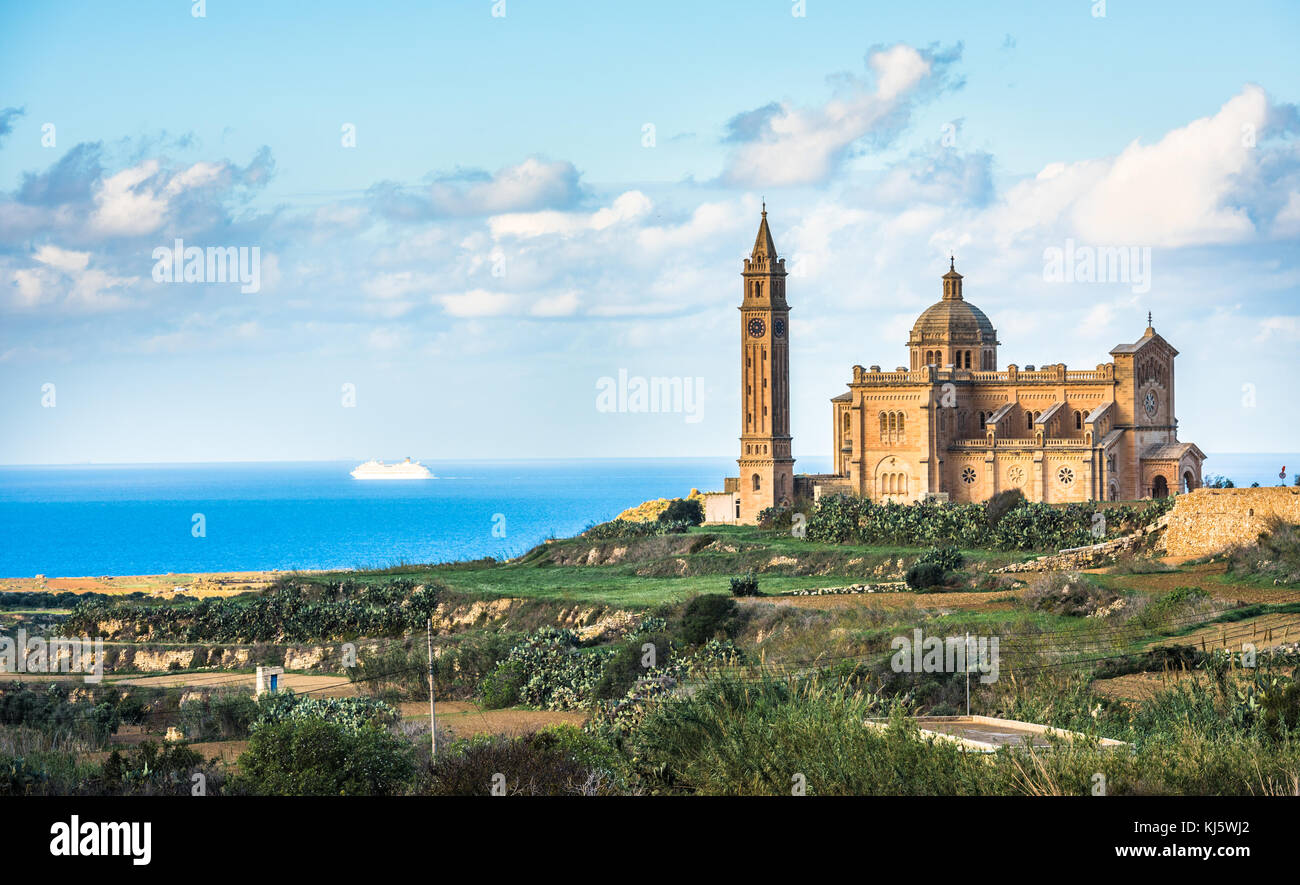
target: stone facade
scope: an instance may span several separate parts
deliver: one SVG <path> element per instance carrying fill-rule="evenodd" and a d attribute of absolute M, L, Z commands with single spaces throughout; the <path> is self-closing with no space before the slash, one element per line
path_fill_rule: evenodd
<path fill-rule="evenodd" d="M 907 340 L 908 364 L 891 371 L 854 365 L 847 391 L 830 400 L 834 475 L 814 477 L 794 476 L 790 433 L 788 316 L 783 259 L 778 258 L 764 209 L 755 247 L 743 270 L 740 476 L 726 480 L 729 498 L 706 502 L 708 521 L 753 523 L 762 509 L 828 493 L 849 493 L 884 501 L 910 502 L 929 498 L 965 502 L 983 501 L 1003 490 L 1017 488 L 1031 501 L 1054 503 L 1160 497 L 1200 487 L 1204 455 L 1195 444 L 1178 442 L 1173 363 L 1178 352 L 1150 324 L 1136 342 L 1113 348 L 1110 361 L 1085 370 L 1069 370 L 1065 364 L 999 368 L 997 333 L 987 315 L 964 299 L 963 278 L 952 263 L 942 278 L 942 298 L 919 316 Z"/>
<path fill-rule="evenodd" d="M 1265 487 L 1258 488 L 1217 489 L 1201 488 L 1187 495 L 1180 496 L 1169 516 L 1165 539 L 1166 554 L 1174 556 L 1201 556 L 1221 552 L 1235 545 L 1253 543 L 1274 519 L 1300 525 L 1300 487 Z"/>

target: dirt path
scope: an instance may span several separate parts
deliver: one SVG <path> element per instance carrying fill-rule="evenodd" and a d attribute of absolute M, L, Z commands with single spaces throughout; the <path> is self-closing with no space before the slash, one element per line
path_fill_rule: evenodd
<path fill-rule="evenodd" d="M 1011 609 L 1019 591 L 1008 590 L 991 592 L 903 593 L 873 593 L 814 596 L 773 596 L 737 599 L 742 604 L 763 604 L 767 603 L 811 609 L 828 610 L 856 607 L 865 607 L 891 610 L 915 608 L 920 609 L 944 609 L 953 608 L 987 610 Z"/>

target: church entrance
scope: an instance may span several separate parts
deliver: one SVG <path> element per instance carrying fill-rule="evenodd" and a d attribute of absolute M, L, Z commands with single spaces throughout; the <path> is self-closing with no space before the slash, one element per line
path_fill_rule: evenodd
<path fill-rule="evenodd" d="M 1166 478 L 1162 475 L 1157 475 L 1154 479 L 1152 491 L 1152 498 L 1161 499 L 1168 497 L 1169 491 L 1168 484 Z"/>

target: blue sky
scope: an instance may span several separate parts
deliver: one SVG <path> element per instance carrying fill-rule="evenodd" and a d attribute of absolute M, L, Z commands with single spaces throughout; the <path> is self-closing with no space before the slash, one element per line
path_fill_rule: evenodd
<path fill-rule="evenodd" d="M 1210 451 L 1278 451 L 1294 447 L 1290 378 L 1300 336 L 1300 169 L 1295 4 L 1108 3 L 1101 17 L 1094 2 L 875 4 L 825 2 L 579 3 L 493 2 L 272 4 L 208 2 L 200 19 L 185 0 L 133 4 L 55 3 L 0 5 L 0 419 L 0 463 L 315 459 L 320 458 L 725 455 L 736 450 L 738 273 L 766 196 L 777 247 L 799 271 L 791 281 L 795 454 L 827 454 L 829 398 L 842 391 L 853 364 L 901 365 L 908 326 L 937 295 L 947 253 L 955 250 L 967 293 L 999 329 L 1002 362 L 1095 365 L 1143 331 L 1146 311 L 1177 349 L 1180 435 Z M 188 245 L 259 247 L 262 286 L 155 282 L 153 250 L 180 238 Z M 618 374 L 703 379 L 696 415 L 609 413 L 596 409 L 597 383 Z M 1044 279 L 1044 251 L 1065 246 L 1151 248 L 1150 290 L 1123 281 L 1059 283 Z M 342 146 L 343 125 L 355 126 L 355 147 Z"/>

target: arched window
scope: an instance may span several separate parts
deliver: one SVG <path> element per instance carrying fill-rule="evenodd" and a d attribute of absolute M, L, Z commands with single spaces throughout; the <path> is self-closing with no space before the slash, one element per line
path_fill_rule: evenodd
<path fill-rule="evenodd" d="M 1028 430 L 1033 430 L 1033 425 L 1034 417 L 1032 412 L 1026 410 L 1026 426 Z"/>
<path fill-rule="evenodd" d="M 752 477 L 752 483 L 754 491 L 759 491 L 761 483 L 759 474 L 755 473 Z"/>
<path fill-rule="evenodd" d="M 886 439 L 887 429 L 887 415 L 883 411 L 879 413 L 880 427 L 880 434 L 882 442 Z"/>
<path fill-rule="evenodd" d="M 899 490 L 900 494 L 907 494 L 907 479 L 906 474 L 900 474 Z"/>
<path fill-rule="evenodd" d="M 902 434 L 904 430 L 904 413 L 898 413 L 897 418 L 897 429 L 900 434 Z"/>
<path fill-rule="evenodd" d="M 1074 414 L 1075 420 L 1075 430 L 1083 430 L 1083 417 L 1082 412 L 1076 410 Z"/>

